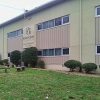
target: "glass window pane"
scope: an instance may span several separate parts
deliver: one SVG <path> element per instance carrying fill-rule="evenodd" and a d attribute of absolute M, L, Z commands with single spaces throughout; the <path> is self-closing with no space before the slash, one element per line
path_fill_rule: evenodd
<path fill-rule="evenodd" d="M 64 48 L 63 51 L 63 55 L 65 55 L 69 54 L 69 48 Z"/>
<path fill-rule="evenodd" d="M 54 49 L 49 49 L 49 56 L 54 56 Z"/>
<path fill-rule="evenodd" d="M 64 16 L 63 19 L 63 24 L 68 23 L 69 23 L 69 16 Z"/>
<path fill-rule="evenodd" d="M 55 26 L 58 26 L 62 24 L 62 18 L 60 17 L 61 18 L 56 18 L 55 21 Z"/>
<path fill-rule="evenodd" d="M 100 46 L 97 46 L 97 53 L 100 53 Z"/>
<path fill-rule="evenodd" d="M 50 20 L 48 23 L 48 27 L 51 28 L 49 27 L 54 27 L 54 20 Z"/>
<path fill-rule="evenodd" d="M 48 27 L 48 22 L 49 21 L 43 23 L 43 29 L 49 28 Z"/>
<path fill-rule="evenodd" d="M 18 36 L 22 35 L 23 34 L 22 29 L 21 29 L 17 31 Z"/>
<path fill-rule="evenodd" d="M 100 7 L 98 8 L 97 9 L 97 15 L 100 15 Z"/>
<path fill-rule="evenodd" d="M 44 49 L 43 52 L 43 56 L 49 56 L 49 50 L 48 49 Z"/>
<path fill-rule="evenodd" d="M 41 30 L 42 28 L 42 24 L 39 24 L 38 26 L 38 30 Z"/>
<path fill-rule="evenodd" d="M 55 56 L 61 55 L 61 48 L 56 48 L 55 51 Z"/>
<path fill-rule="evenodd" d="M 42 51 L 38 51 L 38 56 L 42 56 Z"/>

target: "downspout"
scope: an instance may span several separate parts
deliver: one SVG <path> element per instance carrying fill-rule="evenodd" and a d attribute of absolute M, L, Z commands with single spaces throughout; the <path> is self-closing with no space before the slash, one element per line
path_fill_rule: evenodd
<path fill-rule="evenodd" d="M 80 24 L 80 27 L 79 32 L 80 30 L 79 34 L 80 32 L 80 62 L 82 62 L 82 0 L 80 0 L 80 22 L 79 20 Z"/>
<path fill-rule="evenodd" d="M 4 25 L 3 28 L 3 58 L 1 59 L 4 59 Z"/>

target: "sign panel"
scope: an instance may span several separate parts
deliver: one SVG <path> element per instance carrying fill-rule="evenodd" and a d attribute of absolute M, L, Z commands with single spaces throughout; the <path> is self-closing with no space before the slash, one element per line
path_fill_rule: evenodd
<path fill-rule="evenodd" d="M 34 29 L 32 27 L 28 26 L 29 27 L 25 27 L 23 30 L 23 48 L 35 47 L 36 46 L 35 43 L 35 36 Z"/>

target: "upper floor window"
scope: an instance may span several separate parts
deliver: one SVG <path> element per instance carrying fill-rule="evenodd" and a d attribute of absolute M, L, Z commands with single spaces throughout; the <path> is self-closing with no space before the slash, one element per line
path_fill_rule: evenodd
<path fill-rule="evenodd" d="M 8 36 L 8 38 L 15 37 L 19 36 L 23 34 L 23 30 L 21 29 L 19 30 L 18 30 L 11 32 L 7 34 Z"/>
<path fill-rule="evenodd" d="M 62 25 L 69 23 L 69 15 L 65 15 L 67 16 L 60 17 L 47 21 L 41 23 L 37 25 L 37 29 L 40 30 L 49 28 L 57 26 Z"/>
<path fill-rule="evenodd" d="M 54 20 L 50 20 L 48 23 L 49 28 L 52 27 L 54 27 Z"/>
<path fill-rule="evenodd" d="M 56 18 L 55 21 L 55 26 L 58 26 L 62 24 L 62 18 L 60 17 L 61 18 Z"/>
<path fill-rule="evenodd" d="M 96 16 L 100 16 L 100 6 L 99 6 L 97 7 L 96 8 Z"/>
<path fill-rule="evenodd" d="M 38 26 L 38 30 L 41 30 L 42 28 L 42 24 L 39 24 Z"/>
<path fill-rule="evenodd" d="M 69 23 L 69 16 L 64 16 L 63 19 L 63 24 Z"/>
<path fill-rule="evenodd" d="M 43 29 L 49 28 L 48 27 L 48 22 L 49 21 L 43 23 Z"/>

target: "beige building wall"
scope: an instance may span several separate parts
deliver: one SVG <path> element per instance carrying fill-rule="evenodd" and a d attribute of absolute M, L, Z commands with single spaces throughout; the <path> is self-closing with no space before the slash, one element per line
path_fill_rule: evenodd
<path fill-rule="evenodd" d="M 0 58 L 2 59 L 4 56 L 4 41 L 3 36 L 4 38 L 3 31 L 4 31 L 2 27 L 0 30 Z"/>
<path fill-rule="evenodd" d="M 96 8 L 95 10 L 96 6 L 100 5 L 100 0 L 81 0 L 82 2 L 82 13 L 81 11 L 82 15 L 81 14 L 82 18 L 82 29 L 81 27 L 82 35 L 82 62 L 84 63 L 89 62 L 93 62 L 93 63 L 97 62 L 95 58 L 96 56 L 96 42 L 95 44 L 96 40 L 96 30 L 95 32 L 96 28 L 97 28 L 95 23 L 97 23 L 95 20 L 96 14 L 95 16 Z"/>

